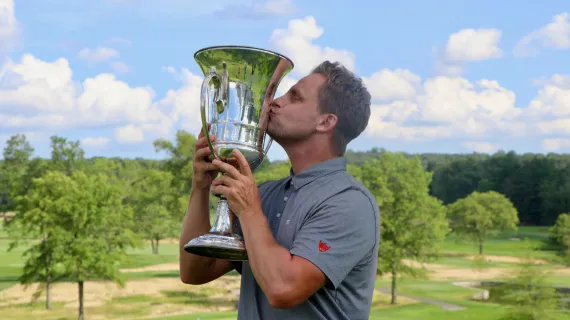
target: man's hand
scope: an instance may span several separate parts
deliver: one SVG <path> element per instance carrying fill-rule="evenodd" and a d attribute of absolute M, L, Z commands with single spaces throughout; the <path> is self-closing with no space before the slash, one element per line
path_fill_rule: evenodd
<path fill-rule="evenodd" d="M 218 168 L 208 161 L 208 156 L 212 153 L 207 143 L 206 138 L 202 129 L 196 142 L 196 149 L 193 160 L 193 168 L 192 187 L 197 189 L 206 190 L 211 186 L 212 182 L 218 173 Z M 213 143 L 215 140 L 215 135 L 210 135 L 210 139 Z"/>
<path fill-rule="evenodd" d="M 258 188 L 255 181 L 253 174 L 249 165 L 242 153 L 238 150 L 233 150 L 233 154 L 237 163 L 237 168 L 227 163 L 217 160 L 213 160 L 212 164 L 220 170 L 224 174 L 213 181 L 211 189 L 212 193 L 224 195 L 227 199 L 233 213 L 239 218 L 245 212 L 253 212 L 261 210 L 261 202 Z"/>

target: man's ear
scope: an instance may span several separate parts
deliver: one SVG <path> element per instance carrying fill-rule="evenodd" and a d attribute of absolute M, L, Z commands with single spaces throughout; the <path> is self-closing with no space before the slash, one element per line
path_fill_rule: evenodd
<path fill-rule="evenodd" d="M 334 130 L 338 121 L 338 117 L 334 114 L 325 114 L 320 117 L 319 122 L 316 128 L 318 132 L 329 132 L 333 130 Z"/>

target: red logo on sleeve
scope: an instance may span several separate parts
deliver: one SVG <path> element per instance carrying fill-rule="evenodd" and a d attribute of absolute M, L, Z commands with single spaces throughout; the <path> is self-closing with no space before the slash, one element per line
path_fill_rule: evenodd
<path fill-rule="evenodd" d="M 328 251 L 331 247 L 325 243 L 321 241 L 319 241 L 319 250 L 320 252 L 324 252 Z"/>

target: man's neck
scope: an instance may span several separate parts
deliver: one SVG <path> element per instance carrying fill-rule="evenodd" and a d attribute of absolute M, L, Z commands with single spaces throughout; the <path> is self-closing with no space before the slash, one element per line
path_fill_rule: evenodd
<path fill-rule="evenodd" d="M 335 158 L 339 157 L 339 156 L 331 152 L 329 145 L 325 143 L 311 143 L 311 140 L 303 143 L 284 147 L 292 166 L 293 172 L 297 174 L 310 167 L 319 163 Z"/>

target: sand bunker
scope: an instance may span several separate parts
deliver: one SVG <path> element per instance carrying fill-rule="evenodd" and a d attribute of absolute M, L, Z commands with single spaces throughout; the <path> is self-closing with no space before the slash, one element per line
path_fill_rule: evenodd
<path fill-rule="evenodd" d="M 491 262 L 499 262 L 516 263 L 520 263 L 526 260 L 523 260 L 525 259 L 509 256 L 484 256 L 484 260 Z M 544 260 L 539 259 L 535 259 L 534 258 L 533 263 L 538 264 L 547 264 L 548 262 Z M 466 258 L 470 260 L 474 260 L 480 258 L 477 256 L 467 256 Z"/>
<path fill-rule="evenodd" d="M 85 283 L 84 288 L 85 306 L 99 306 L 112 299 L 131 296 L 163 296 L 163 291 L 186 291 L 199 293 L 201 290 L 214 289 L 223 289 L 217 291 L 224 292 L 229 296 L 233 295 L 232 290 L 239 288 L 240 280 L 238 276 L 227 276 L 200 286 L 192 286 L 184 284 L 177 278 L 155 278 L 135 280 L 128 281 L 123 288 L 113 283 L 106 281 L 90 281 Z M 37 289 L 37 285 L 32 285 L 26 289 L 20 285 L 15 285 L 0 292 L 0 306 L 25 303 L 32 301 L 32 296 Z M 75 283 L 57 283 L 52 288 L 52 301 L 62 302 L 66 305 L 77 306 L 78 300 L 78 285 Z M 45 294 L 40 297 L 40 301 L 45 299 Z"/>
<path fill-rule="evenodd" d="M 456 280 L 461 279 L 465 280 L 488 279 L 499 277 L 507 277 L 509 273 L 509 270 L 500 268 L 489 268 L 481 270 L 468 269 L 462 268 L 455 269 L 435 270 L 430 270 L 429 277 L 434 280 Z"/>
<path fill-rule="evenodd" d="M 121 269 L 121 272 L 125 272 L 129 273 L 134 272 L 144 272 L 165 271 L 178 271 L 179 269 L 179 264 L 177 263 L 164 263 L 166 264 L 161 264 L 143 267 L 137 268 L 131 268 Z"/>
<path fill-rule="evenodd" d="M 403 261 L 402 259 L 403 264 L 415 268 L 425 268 L 429 270 L 447 269 L 450 266 L 440 264 L 430 263 L 420 263 L 420 262 L 408 259 L 404 259 Z"/>

